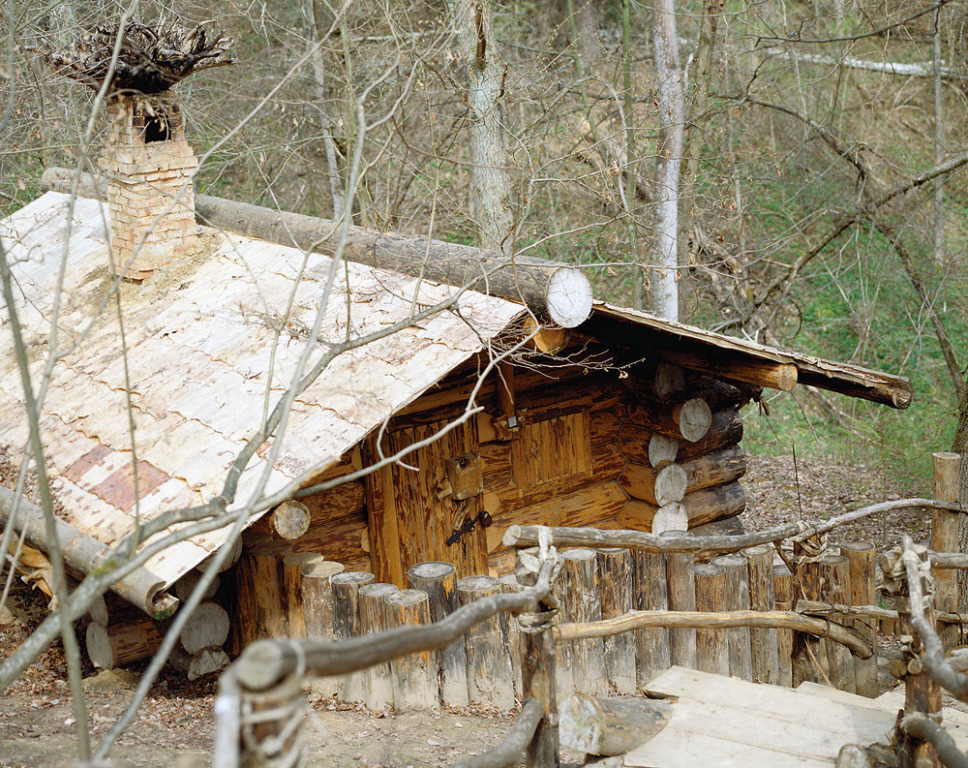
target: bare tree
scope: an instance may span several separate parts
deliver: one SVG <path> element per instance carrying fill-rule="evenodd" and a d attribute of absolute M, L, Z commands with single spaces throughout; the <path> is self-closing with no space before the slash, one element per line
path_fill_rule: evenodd
<path fill-rule="evenodd" d="M 678 36 L 674 0 L 656 0 L 653 18 L 653 35 L 658 86 L 659 136 L 657 151 L 656 199 L 654 254 L 656 265 L 650 272 L 652 277 L 653 310 L 659 315 L 674 320 L 678 319 L 678 250 L 679 194 L 680 172 L 683 154 L 685 105 L 684 73 L 680 65 Z"/>
<path fill-rule="evenodd" d="M 472 206 L 484 246 L 512 254 L 514 249 L 512 205 L 505 121 L 503 115 L 503 102 L 506 86 L 506 73 L 502 66 L 494 28 L 490 0 L 452 0 L 451 12 L 458 41 L 458 63 L 466 77 L 466 96 L 469 111 Z"/>

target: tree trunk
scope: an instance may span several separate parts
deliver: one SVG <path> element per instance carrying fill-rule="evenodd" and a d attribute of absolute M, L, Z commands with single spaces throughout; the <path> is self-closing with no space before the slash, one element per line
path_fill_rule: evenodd
<path fill-rule="evenodd" d="M 490 0 L 452 0 L 451 8 L 461 61 L 467 69 L 467 102 L 470 109 L 471 139 L 470 143 L 473 215 L 477 222 L 483 247 L 499 249 L 508 257 L 513 253 L 513 221 L 510 208 L 511 188 L 507 167 L 508 156 L 501 99 L 504 95 L 505 73 L 496 51 Z"/>
<path fill-rule="evenodd" d="M 654 253 L 657 263 L 650 274 L 653 299 L 653 311 L 661 317 L 678 320 L 678 219 L 679 179 L 683 150 L 684 102 L 683 73 L 680 66 L 674 0 L 656 0 L 654 8 L 653 33 L 659 96 L 659 140 L 658 145 Z"/>
<path fill-rule="evenodd" d="M 945 134 L 942 84 L 941 33 L 940 25 L 942 9 L 940 4 L 936 11 L 933 41 L 934 119 L 934 149 L 935 165 L 940 165 L 944 159 L 944 138 Z M 934 181 L 934 261 L 937 268 L 943 268 L 945 263 L 944 194 L 945 178 L 937 177 Z"/>
<path fill-rule="evenodd" d="M 333 137 L 333 122 L 327 107 L 327 84 L 326 70 L 321 45 L 334 21 L 333 15 L 321 0 L 309 0 L 310 44 L 313 48 L 310 59 L 313 76 L 315 106 L 319 113 L 320 125 L 320 135 L 326 159 L 327 174 L 332 200 L 332 217 L 337 220 L 345 211 L 345 194 L 340 165 L 341 154 Z"/>

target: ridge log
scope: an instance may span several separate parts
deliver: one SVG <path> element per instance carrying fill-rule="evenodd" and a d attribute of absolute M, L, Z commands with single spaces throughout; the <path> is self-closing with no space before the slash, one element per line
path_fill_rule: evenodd
<path fill-rule="evenodd" d="M 517 256 L 507 259 L 502 253 L 421 237 L 403 236 L 349 226 L 344 256 L 348 261 L 457 287 L 467 287 L 486 294 L 525 304 L 538 315 L 564 328 L 575 328 L 591 315 L 593 297 L 589 281 L 579 269 L 533 257 Z M 343 227 L 339 222 L 203 195 L 195 194 L 196 220 L 203 225 L 303 250 L 333 255 Z M 43 188 L 63 193 L 70 193 L 74 171 L 62 168 L 48 168 L 42 180 Z M 104 200 L 103 181 L 82 173 L 78 194 Z"/>

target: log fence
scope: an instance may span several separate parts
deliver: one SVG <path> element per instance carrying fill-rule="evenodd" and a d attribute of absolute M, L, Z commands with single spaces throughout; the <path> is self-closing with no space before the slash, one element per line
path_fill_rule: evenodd
<path fill-rule="evenodd" d="M 505 745 L 465 763 L 470 768 L 512 764 L 525 751 L 529 767 L 558 765 L 557 705 L 573 694 L 591 700 L 635 691 L 672 664 L 788 686 L 813 679 L 868 696 L 876 695 L 876 623 L 898 621 L 910 633 L 911 620 L 901 603 L 898 611 L 874 605 L 873 546 L 864 542 L 845 543 L 838 549 L 817 548 L 818 536 L 840 523 L 901 505 L 896 502 L 875 505 L 812 528 L 798 524 L 740 536 L 697 536 L 671 531 L 658 536 L 634 531 L 511 526 L 503 540 L 519 552 L 515 578 L 467 577 L 457 580 L 453 565 L 427 562 L 409 569 L 410 590 L 375 582 L 371 574 L 328 572 L 329 589 L 303 589 L 301 608 L 307 640 L 255 641 L 222 677 L 216 768 L 238 765 L 239 753 L 257 754 L 263 765 L 295 765 L 300 743 L 290 722 L 272 719 L 294 710 L 283 696 L 302 696 L 304 677 L 336 681 L 335 690 L 373 707 L 419 708 L 473 702 L 504 711 L 513 708 L 516 696 L 526 704 Z M 939 569 L 968 568 L 968 556 L 924 551 L 921 556 Z M 942 626 L 968 624 L 968 618 L 940 605 L 932 618 Z M 958 506 L 949 500 L 903 500 L 950 514 Z M 776 557 L 783 540 L 794 543 L 794 559 Z M 307 575 L 322 570 L 317 562 L 301 565 Z M 934 693 L 920 711 L 932 712 Z M 574 547 L 559 554 L 554 547 Z"/>

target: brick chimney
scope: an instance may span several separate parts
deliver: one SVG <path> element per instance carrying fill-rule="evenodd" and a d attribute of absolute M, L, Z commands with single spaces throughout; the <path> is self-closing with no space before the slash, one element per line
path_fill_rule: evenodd
<path fill-rule="evenodd" d="M 109 130 L 100 166 L 107 178 L 113 263 L 126 279 L 141 281 L 150 277 L 153 272 L 175 260 L 178 255 L 194 248 L 199 240 L 195 221 L 193 176 L 198 163 L 185 138 L 182 116 L 171 90 L 148 95 L 117 91 L 108 101 Z"/>

